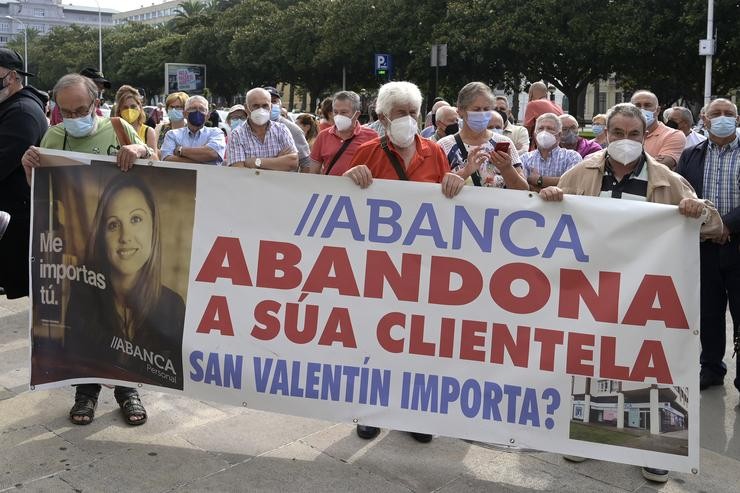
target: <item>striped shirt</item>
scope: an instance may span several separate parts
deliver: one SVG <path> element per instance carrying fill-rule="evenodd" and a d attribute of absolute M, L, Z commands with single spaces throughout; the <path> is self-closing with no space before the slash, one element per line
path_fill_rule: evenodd
<path fill-rule="evenodd" d="M 256 134 L 252 130 L 248 121 L 231 132 L 227 147 L 228 166 L 245 161 L 249 158 L 271 158 L 278 157 L 282 152 L 287 150 L 293 153 L 298 153 L 294 140 L 286 126 L 279 122 L 268 121 L 264 141 L 260 141 Z"/>
<path fill-rule="evenodd" d="M 703 197 L 713 202 L 722 217 L 740 206 L 740 138 L 735 138 L 731 143 L 720 147 L 710 140 L 706 152 L 703 183 Z"/>
<path fill-rule="evenodd" d="M 451 171 L 456 171 L 465 167 L 468 160 L 463 158 L 463 154 L 458 145 L 454 135 L 449 135 L 438 140 L 437 143 L 443 150 L 449 162 Z M 503 177 L 490 160 L 486 159 L 481 165 L 478 171 L 481 177 L 481 182 L 483 187 L 505 188 L 505 182 Z M 512 141 L 507 137 L 493 132 L 486 145 L 487 150 L 493 150 L 496 144 L 500 142 L 509 143 L 509 153 L 514 168 L 521 168 L 521 161 L 519 155 Z M 473 146 L 463 142 L 466 152 L 469 153 Z M 466 181 L 466 185 L 473 185 L 473 180 L 469 177 Z"/>
<path fill-rule="evenodd" d="M 643 154 L 638 164 L 633 171 L 624 176 L 618 181 L 614 174 L 611 166 L 607 157 L 605 164 L 605 168 L 599 197 L 642 201 L 646 201 L 648 182 L 648 173 L 645 155 Z"/>
<path fill-rule="evenodd" d="M 575 150 L 571 150 L 558 147 L 554 147 L 547 159 L 543 159 L 542 155 L 538 149 L 533 150 L 526 153 L 521 156 L 523 165 L 528 177 L 532 171 L 536 171 L 539 175 L 547 177 L 559 177 L 576 164 L 582 160 L 581 156 Z"/>
<path fill-rule="evenodd" d="M 217 153 L 217 159 L 203 164 L 219 165 L 222 163 L 225 149 L 225 140 L 224 135 L 220 128 L 207 127 L 203 127 L 194 133 L 190 129 L 188 125 L 178 129 L 171 129 L 165 135 L 164 141 L 160 153 L 160 159 L 164 160 L 167 156 L 172 156 L 176 147 L 179 145 L 185 147 L 200 147 L 207 146 L 212 149 Z"/>

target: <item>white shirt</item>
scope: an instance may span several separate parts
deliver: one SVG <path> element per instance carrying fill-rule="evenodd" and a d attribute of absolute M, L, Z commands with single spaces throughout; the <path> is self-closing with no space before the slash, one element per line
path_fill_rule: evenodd
<path fill-rule="evenodd" d="M 686 137 L 686 141 L 685 148 L 691 147 L 707 139 L 704 135 L 697 132 L 692 129 Z"/>

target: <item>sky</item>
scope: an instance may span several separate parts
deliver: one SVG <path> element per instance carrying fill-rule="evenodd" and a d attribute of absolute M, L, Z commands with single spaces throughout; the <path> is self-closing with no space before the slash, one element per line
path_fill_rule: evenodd
<path fill-rule="evenodd" d="M 123 12 L 139 8 L 142 6 L 150 6 L 152 3 L 157 4 L 163 3 L 164 0 L 99 0 L 100 6 L 102 8 L 112 9 Z M 95 0 L 62 0 L 62 4 L 71 4 L 83 6 L 97 7 Z"/>

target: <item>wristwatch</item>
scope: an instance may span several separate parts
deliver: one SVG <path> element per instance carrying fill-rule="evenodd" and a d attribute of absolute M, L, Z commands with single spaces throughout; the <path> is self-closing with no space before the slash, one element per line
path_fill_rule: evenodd
<path fill-rule="evenodd" d="M 182 155 L 182 145 L 177 145 L 175 148 L 174 153 L 176 156 L 181 157 Z"/>
<path fill-rule="evenodd" d="M 536 183 L 537 187 L 538 187 L 542 188 L 543 184 L 543 177 L 544 176 L 540 175 L 537 180 Z"/>
<path fill-rule="evenodd" d="M 256 158 L 254 162 L 255 168 L 256 168 L 260 169 L 262 164 L 261 158 Z"/>

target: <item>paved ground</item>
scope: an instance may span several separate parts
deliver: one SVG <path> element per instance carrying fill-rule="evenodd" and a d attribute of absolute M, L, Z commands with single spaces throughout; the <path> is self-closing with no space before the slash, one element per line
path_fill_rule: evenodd
<path fill-rule="evenodd" d="M 740 481 L 740 443 L 738 393 L 732 385 L 734 365 L 723 388 L 715 387 L 701 394 L 701 475 L 673 473 L 669 482 L 661 486 L 644 481 L 637 467 L 597 461 L 570 464 L 554 453 L 514 453 L 441 437 L 426 445 L 417 444 L 408 434 L 385 431 L 370 443 L 359 439 L 350 425 L 304 419 L 147 392 L 142 396 L 150 414 L 149 423 L 137 429 L 124 425 L 110 390 L 103 390 L 95 421 L 89 426 L 73 426 L 66 418 L 73 394 L 69 388 L 28 393 L 28 300 L 10 301 L 0 296 L 0 491 L 101 492 L 235 491 L 382 492 L 436 491 L 453 493 L 473 491 L 498 492 L 560 491 L 587 492 L 737 492 Z"/>

